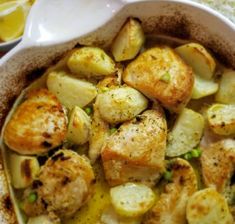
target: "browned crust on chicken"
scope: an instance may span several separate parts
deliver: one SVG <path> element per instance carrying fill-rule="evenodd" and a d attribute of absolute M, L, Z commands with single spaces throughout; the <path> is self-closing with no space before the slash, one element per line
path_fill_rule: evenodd
<path fill-rule="evenodd" d="M 166 144 L 166 135 L 167 131 L 166 122 L 162 111 L 159 107 L 158 110 L 149 110 L 138 116 L 134 119 L 121 125 L 117 132 L 110 136 L 103 148 L 101 154 L 105 173 L 106 179 L 111 186 L 130 181 L 142 181 L 150 185 L 154 183 L 154 179 L 158 177 L 160 173 L 164 171 L 164 160 Z"/>
<path fill-rule="evenodd" d="M 186 206 L 188 199 L 193 193 L 197 191 L 197 181 L 195 173 L 193 169 L 190 164 L 186 161 L 178 158 L 171 161 L 171 168 L 173 175 L 172 182 L 166 184 L 164 191 L 161 195 L 160 198 L 155 205 L 147 214 L 144 219 L 143 224 L 187 224 L 186 217 Z"/>
<path fill-rule="evenodd" d="M 4 134 L 4 140 L 8 147 L 13 150 L 21 154 L 39 154 L 44 153 L 57 146 L 61 144 L 65 137 L 67 129 L 67 122 L 65 113 L 60 103 L 55 96 L 46 89 L 40 89 L 38 90 L 34 90 L 28 93 L 24 102 L 18 107 L 8 123 L 7 123 Z"/>
<path fill-rule="evenodd" d="M 191 68 L 185 64 L 183 60 L 170 48 L 165 46 L 158 46 L 150 49 L 141 54 L 138 58 L 133 61 L 128 65 L 123 74 L 124 82 L 140 91 L 151 98 L 155 99 L 160 101 L 163 106 L 173 111 L 178 112 L 183 108 L 190 98 L 193 85 L 194 81 L 194 77 Z M 166 80 L 162 77 L 168 76 Z"/>

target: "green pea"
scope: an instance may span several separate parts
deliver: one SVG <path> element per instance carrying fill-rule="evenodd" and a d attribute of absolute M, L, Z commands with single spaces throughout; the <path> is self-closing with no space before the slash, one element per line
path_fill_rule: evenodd
<path fill-rule="evenodd" d="M 193 149 L 191 152 L 191 154 L 193 158 L 197 158 L 200 157 L 201 153 L 200 149 Z"/>
<path fill-rule="evenodd" d="M 93 112 L 91 107 L 87 107 L 84 109 L 87 114 L 89 115 L 93 114 L 91 113 Z"/>
<path fill-rule="evenodd" d="M 173 175 L 171 171 L 166 171 L 163 175 L 164 179 L 168 181 L 172 181 L 172 177 Z"/>
<path fill-rule="evenodd" d="M 192 159 L 192 155 L 189 151 L 189 153 L 187 153 L 184 155 L 184 159 L 187 160 L 191 160 Z"/>
<path fill-rule="evenodd" d="M 29 194 L 28 198 L 28 202 L 33 203 L 37 200 L 38 196 L 37 198 L 37 193 L 33 192 Z"/>

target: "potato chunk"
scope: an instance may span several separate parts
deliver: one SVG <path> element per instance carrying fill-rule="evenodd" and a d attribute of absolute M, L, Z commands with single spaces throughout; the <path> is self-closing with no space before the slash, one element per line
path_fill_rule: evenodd
<path fill-rule="evenodd" d="M 48 75 L 47 84 L 48 89 L 57 96 L 57 97 L 62 104 L 70 109 L 71 109 L 75 106 L 83 107 L 90 103 L 96 96 L 97 95 L 97 91 L 95 86 L 91 83 L 87 81 L 78 79 L 74 77 L 70 76 L 70 74 L 64 71 L 56 71 L 52 72 Z"/>
<path fill-rule="evenodd" d="M 160 107 L 156 110 L 148 110 L 134 119 L 121 125 L 117 131 L 109 137 L 101 152 L 102 160 L 106 179 L 111 186 L 118 185 L 123 183 L 132 181 L 141 182 L 146 184 L 152 186 L 166 167 L 164 161 L 166 142 L 166 134 L 167 130 L 165 117 Z"/>
<path fill-rule="evenodd" d="M 168 135 L 168 143 L 166 151 L 166 155 L 172 157 L 181 155 L 188 152 L 198 145 L 200 140 L 203 133 L 204 125 L 204 119 L 202 115 L 192 110 L 185 108 L 181 113 L 177 119 L 172 130 Z"/>
<path fill-rule="evenodd" d="M 13 153 L 11 153 L 9 157 L 10 168 L 11 174 L 11 178 L 13 186 L 18 189 L 28 187 L 33 181 L 39 172 L 40 168 L 38 161 L 36 157 L 28 156 L 23 156 Z"/>
<path fill-rule="evenodd" d="M 37 154 L 41 154 L 45 153 L 54 148 L 60 145 L 64 140 L 66 135 L 67 129 L 67 118 L 62 106 L 54 94 L 53 94 L 46 89 L 37 89 L 29 92 L 25 97 L 25 101 L 19 105 L 15 112 L 7 124 L 4 133 L 4 140 L 8 147 L 13 150 L 21 154 L 33 155 Z"/>
<path fill-rule="evenodd" d="M 192 93 L 192 99 L 199 99 L 213 94 L 217 92 L 219 88 L 219 84 L 213 81 L 214 80 L 209 80 L 199 77 L 201 76 L 195 75 L 195 80 Z"/>
<path fill-rule="evenodd" d="M 84 111 L 80 108 L 76 106 L 75 106 L 71 112 L 68 128 L 67 137 L 68 140 L 76 144 L 83 144 L 87 142 L 89 138 L 89 135 L 91 127 L 91 120 L 89 116 L 87 115 L 85 111 Z"/>
<path fill-rule="evenodd" d="M 215 104 L 209 108 L 207 112 L 207 116 L 209 124 L 209 126 L 216 134 L 223 135 L 228 135 L 235 134 L 235 105 Z"/>
<path fill-rule="evenodd" d="M 101 116 L 104 120 L 112 124 L 123 122 L 129 120 L 133 118 L 147 108 L 148 104 L 148 100 L 138 91 L 130 87 L 119 87 L 121 88 L 117 88 L 110 90 L 98 95 L 96 103 Z"/>
<path fill-rule="evenodd" d="M 111 201 L 116 211 L 121 215 L 131 217 L 137 217 L 144 214 L 146 212 L 152 207 L 155 201 L 155 195 L 151 188 L 148 187 L 142 184 L 128 183 L 114 187 L 110 189 Z"/>
<path fill-rule="evenodd" d="M 61 222 L 56 222 L 55 220 L 51 220 L 49 216 L 45 215 L 42 215 L 38 216 L 29 218 L 28 222 L 26 223 L 29 224 L 58 224 Z"/>
<path fill-rule="evenodd" d="M 216 66 L 215 60 L 213 58 L 210 54 L 202 45 L 195 43 L 190 43 L 177 47 L 175 50 L 183 59 L 185 62 L 193 68 L 194 72 L 202 78 L 209 79 L 211 79 L 214 73 Z"/>
<path fill-rule="evenodd" d="M 230 104 L 235 104 L 235 71 L 231 70 L 226 70 L 223 74 L 221 79 L 220 82 L 219 90 L 216 95 L 216 101 L 221 103 Z"/>
<path fill-rule="evenodd" d="M 124 82 L 140 91 L 149 97 L 160 101 L 163 106 L 173 111 L 178 112 L 182 109 L 189 100 L 190 99 L 194 81 L 194 77 L 191 68 L 187 66 L 179 56 L 170 48 L 165 46 L 155 47 L 148 50 L 141 54 L 135 60 L 130 63 L 124 71 L 123 76 Z"/>
<path fill-rule="evenodd" d="M 112 75 L 115 71 L 115 64 L 113 60 L 101 49 L 96 47 L 83 47 L 74 51 L 70 57 L 69 58 L 67 64 L 69 68 L 72 73 L 81 77 L 96 77 L 108 75 Z"/>
<path fill-rule="evenodd" d="M 130 18 L 119 32 L 111 46 L 111 50 L 116 62 L 123 61 L 133 59 L 138 53 L 142 46 L 145 40 L 145 38 L 143 30 L 140 23 L 137 20 Z"/>
<path fill-rule="evenodd" d="M 99 110 L 97 108 L 96 104 L 94 104 L 94 114 L 92 118 L 91 129 L 90 135 L 89 138 L 89 157 L 92 163 L 94 163 L 100 155 L 101 154 L 101 150 L 106 140 L 109 135 L 109 126 L 107 122 L 106 122 L 101 118 Z"/>
<path fill-rule="evenodd" d="M 197 192 L 192 195 L 189 200 L 187 206 L 187 219 L 189 224 L 232 224 L 234 223 L 227 204 L 224 198 L 217 191 L 212 188 L 208 188 Z"/>
<path fill-rule="evenodd" d="M 170 167 L 172 174 L 172 181 L 167 184 L 164 189 L 163 193 L 161 194 L 159 199 L 153 207 L 147 214 L 142 224 L 186 224 L 186 207 L 189 197 L 194 194 L 197 190 L 197 179 L 194 171 L 191 165 L 186 161 L 182 159 L 178 158 L 170 161 Z"/>

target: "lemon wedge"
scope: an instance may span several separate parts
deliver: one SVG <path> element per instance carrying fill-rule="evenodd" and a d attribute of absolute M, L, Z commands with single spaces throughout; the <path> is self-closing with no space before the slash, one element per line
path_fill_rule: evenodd
<path fill-rule="evenodd" d="M 25 24 L 25 21 L 30 8 L 30 3 L 27 1 L 9 1 L 0 4 L 0 40 L 3 41 L 9 41 L 18 38 L 23 32 Z"/>

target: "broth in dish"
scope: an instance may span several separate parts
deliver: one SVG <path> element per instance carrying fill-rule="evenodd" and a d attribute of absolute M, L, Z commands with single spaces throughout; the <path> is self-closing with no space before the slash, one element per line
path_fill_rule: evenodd
<path fill-rule="evenodd" d="M 7 164 L 10 171 L 10 180 L 15 192 L 19 206 L 28 224 L 46 223 L 113 224 L 179 224 L 233 223 L 235 188 L 233 181 L 235 162 L 235 72 L 225 67 L 218 62 L 210 51 L 198 43 L 193 42 L 164 44 L 159 39 L 145 36 L 139 21 L 131 18 L 126 22 L 113 41 L 109 49 L 105 50 L 95 46 L 80 46 L 70 51 L 55 65 L 49 67 L 42 77 L 24 90 L 7 119 L 3 132 L 4 143 L 7 147 Z"/>

